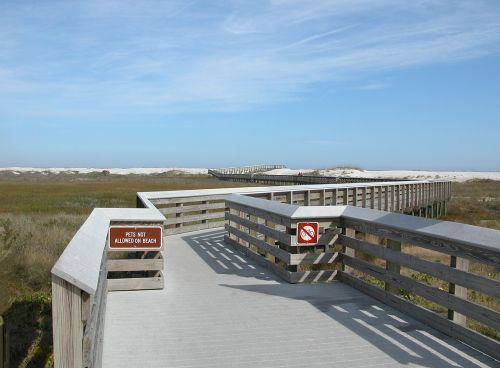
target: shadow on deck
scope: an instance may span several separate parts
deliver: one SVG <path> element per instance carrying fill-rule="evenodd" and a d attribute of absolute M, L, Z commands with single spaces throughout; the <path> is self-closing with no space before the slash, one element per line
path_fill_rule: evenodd
<path fill-rule="evenodd" d="M 289 284 L 281 281 L 274 275 L 224 243 L 224 230 L 215 230 L 166 237 L 165 291 L 118 292 L 109 294 L 105 338 L 103 366 L 134 367 L 138 366 L 159 367 L 312 367 L 316 366 L 345 367 L 401 366 L 438 368 L 447 367 L 500 367 L 499 363 L 471 348 L 434 330 L 340 282 L 328 284 Z"/>

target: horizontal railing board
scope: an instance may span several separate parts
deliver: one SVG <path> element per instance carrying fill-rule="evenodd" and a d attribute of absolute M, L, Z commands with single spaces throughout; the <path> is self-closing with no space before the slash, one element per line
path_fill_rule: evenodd
<path fill-rule="evenodd" d="M 162 289 L 164 286 L 164 280 L 163 276 L 156 276 L 158 277 L 138 278 L 128 278 L 112 279 L 108 279 L 108 291 L 143 290 Z"/>
<path fill-rule="evenodd" d="M 293 185 L 287 186 L 246 187 L 244 188 L 229 188 L 194 190 L 165 191 L 161 192 L 138 192 L 137 196 L 142 199 L 147 199 L 150 203 L 159 200 L 189 198 L 193 201 L 197 198 L 222 195 L 223 196 L 231 194 L 240 194 L 244 195 L 259 194 L 303 191 L 307 190 L 342 189 L 358 187 L 358 188 L 379 186 L 384 185 L 401 185 L 401 186 L 420 183 L 429 183 L 434 184 L 441 183 L 449 183 L 446 181 L 440 181 L 417 180 L 413 181 L 389 181 L 381 183 L 356 183 L 334 184 L 321 184 L 297 186 Z M 206 199 L 198 199 L 201 201 Z"/>
<path fill-rule="evenodd" d="M 151 200 L 155 206 L 160 205 L 179 204 L 192 203 L 208 201 L 219 201 L 223 199 L 226 194 L 216 194 L 212 195 L 195 195 L 184 197 L 163 198 L 155 199 Z"/>
<path fill-rule="evenodd" d="M 100 269 L 104 250 L 106 246 L 106 241 L 110 222 L 115 221 L 132 222 L 136 221 L 159 222 L 163 222 L 165 218 L 157 210 L 141 209 L 94 209 L 85 222 L 77 232 L 63 252 L 53 267 L 51 273 L 72 284 L 91 295 L 95 294 L 97 289 Z"/>
<path fill-rule="evenodd" d="M 363 227 L 368 232 L 375 232 L 379 235 L 403 242 L 411 243 L 461 257 L 496 265 L 500 264 L 500 231 L 486 228 L 446 221 L 441 221 L 413 216 L 409 216 L 360 208 L 346 207 L 342 214 L 343 223 L 346 227 L 357 228 L 362 231 Z"/>
<path fill-rule="evenodd" d="M 500 331 L 500 313 L 462 298 L 453 295 L 448 292 L 419 282 L 411 278 L 389 271 L 382 267 L 354 258 L 344 255 L 343 260 L 344 264 L 392 285 L 397 285 L 401 288 L 419 295 L 431 301 L 458 312 L 496 329 Z"/>
<path fill-rule="evenodd" d="M 168 218 L 164 221 L 164 225 L 169 225 L 186 223 L 213 219 L 223 219 L 224 217 L 224 212 L 220 211 L 222 212 L 216 212 L 212 213 L 202 214 L 191 215 L 187 216 L 185 215 L 181 217 Z"/>
<path fill-rule="evenodd" d="M 332 253 L 328 253 L 323 252 L 319 253 L 310 253 L 294 254 L 290 254 L 290 259 L 289 264 L 293 265 L 314 264 L 331 264 L 339 262 L 340 258 L 338 252 Z"/>
<path fill-rule="evenodd" d="M 372 285 L 342 271 L 339 276 L 341 281 L 386 304 L 403 312 L 445 334 L 461 341 L 490 355 L 495 359 L 500 360 L 500 343 L 490 338 L 438 315 L 433 312 L 394 295 L 389 292 Z"/>
<path fill-rule="evenodd" d="M 164 264 L 163 258 L 158 258 L 154 259 L 109 259 L 107 262 L 108 272 L 122 271 L 156 271 L 163 270 Z"/>
<path fill-rule="evenodd" d="M 242 204 L 231 202 L 227 202 L 229 208 L 235 210 L 244 212 L 250 215 L 256 216 L 270 221 L 276 224 L 281 226 L 290 227 L 292 221 L 288 217 L 272 212 L 267 211 L 264 209 L 248 206 Z M 272 201 L 257 199 L 260 201 L 270 202 Z M 280 205 L 281 203 L 276 202 L 271 202 Z"/>
<path fill-rule="evenodd" d="M 181 227 L 175 228 L 168 228 L 164 229 L 164 235 L 172 235 L 189 232 L 206 229 L 224 227 L 225 221 L 215 221 L 213 222 L 209 222 L 197 224 L 189 225 L 185 225 Z"/>
<path fill-rule="evenodd" d="M 310 271 L 290 272 L 290 283 L 306 283 L 325 282 L 329 282 L 333 281 L 337 278 L 338 272 L 337 270 L 321 270 L 317 271 Z"/>
<path fill-rule="evenodd" d="M 257 247 L 261 250 L 266 252 L 285 262 L 285 263 L 289 263 L 290 261 L 289 253 L 275 246 L 273 246 L 260 239 L 254 237 L 249 234 L 229 225 L 226 225 L 225 228 L 229 233 L 243 240 L 244 240 Z"/>
<path fill-rule="evenodd" d="M 423 218 L 358 207 L 346 206 L 293 206 L 245 196 L 232 195 L 225 198 L 228 202 L 245 207 L 251 207 L 257 216 L 269 213 L 268 217 L 274 214 L 279 218 L 292 219 L 300 219 L 333 217 L 341 217 L 343 226 L 354 228 L 359 231 L 374 232 L 379 235 L 403 242 L 411 243 L 461 257 L 468 258 L 494 265 L 500 264 L 500 231 L 473 226 Z"/>
<path fill-rule="evenodd" d="M 217 203 L 211 203 L 196 205 L 187 205 L 179 207 L 175 207 L 159 208 L 160 212 L 165 215 L 171 214 L 191 212 L 206 210 L 225 209 L 225 202 L 219 202 Z"/>
<path fill-rule="evenodd" d="M 226 211 L 225 218 L 226 220 L 237 223 L 266 236 L 268 236 L 286 245 L 291 245 L 291 239 L 290 235 L 280 231 L 268 227 L 264 224 L 260 224 L 230 213 Z"/>
<path fill-rule="evenodd" d="M 339 240 L 342 245 L 362 252 L 394 263 L 417 271 L 425 273 L 445 281 L 469 288 L 495 297 L 500 298 L 500 282 L 495 280 L 483 277 L 472 273 L 459 270 L 442 264 L 421 259 L 411 255 L 389 249 L 382 246 L 378 246 L 370 243 L 343 235 L 339 235 Z"/>

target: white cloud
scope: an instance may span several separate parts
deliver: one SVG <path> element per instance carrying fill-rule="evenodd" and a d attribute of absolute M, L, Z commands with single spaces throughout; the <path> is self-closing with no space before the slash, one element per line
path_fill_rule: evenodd
<path fill-rule="evenodd" d="M 15 111 L 17 104 L 29 111 L 30 104 L 48 114 L 81 111 L 81 113 L 115 111 L 121 107 L 138 111 L 161 112 L 192 110 L 240 110 L 302 98 L 319 83 L 334 83 L 355 77 L 364 90 L 383 88 L 384 84 L 359 81 L 373 79 L 378 73 L 420 65 L 455 62 L 483 56 L 497 51 L 500 43 L 500 8 L 494 3 L 480 0 L 444 1 L 433 0 L 410 2 L 391 0 L 323 0 L 307 1 L 292 0 L 260 2 L 228 1 L 224 3 L 152 2 L 110 2 L 94 1 L 76 4 L 43 2 L 30 5 L 0 5 L 0 96 L 3 100 L 2 111 Z"/>

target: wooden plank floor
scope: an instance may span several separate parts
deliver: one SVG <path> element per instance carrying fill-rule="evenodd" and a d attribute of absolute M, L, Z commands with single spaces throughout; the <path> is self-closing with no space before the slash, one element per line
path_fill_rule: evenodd
<path fill-rule="evenodd" d="M 280 282 L 275 276 L 224 244 L 222 229 L 213 229 L 165 237 L 165 289 L 160 291 L 111 292 L 108 296 L 104 343 L 103 367 L 358 367 L 500 367 L 499 363 L 461 343 L 443 335 L 341 283 L 313 285 L 293 285 Z"/>

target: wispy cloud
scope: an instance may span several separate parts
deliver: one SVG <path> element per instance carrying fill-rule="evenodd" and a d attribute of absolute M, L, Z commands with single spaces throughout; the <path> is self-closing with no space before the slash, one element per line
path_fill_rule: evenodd
<path fill-rule="evenodd" d="M 384 89 L 388 87 L 389 86 L 385 83 L 375 82 L 371 83 L 356 87 L 353 89 L 364 91 L 371 91 Z"/>
<path fill-rule="evenodd" d="M 500 8 L 496 2 L 476 0 L 402 2 L 394 0 L 321 0 L 311 1 L 289 0 L 254 2 L 227 1 L 222 3 L 149 1 L 145 2 L 122 1 L 106 2 L 96 0 L 85 2 L 4 2 L 0 4 L 0 99 L 0 110 L 13 113 L 37 110 L 37 115 L 45 111 L 47 115 L 118 111 L 125 106 L 128 112 L 156 112 L 240 110 L 302 98 L 319 83 L 334 83 L 356 77 L 358 84 L 366 83 L 360 89 L 371 90 L 386 87 L 381 84 L 358 81 L 364 78 L 368 81 L 381 72 L 430 64 L 455 62 L 483 56 L 498 51 L 500 44 Z"/>
<path fill-rule="evenodd" d="M 306 141 L 306 144 L 315 145 L 325 145 L 329 146 L 334 145 L 340 145 L 346 143 L 332 140 L 309 140 L 311 141 Z"/>

